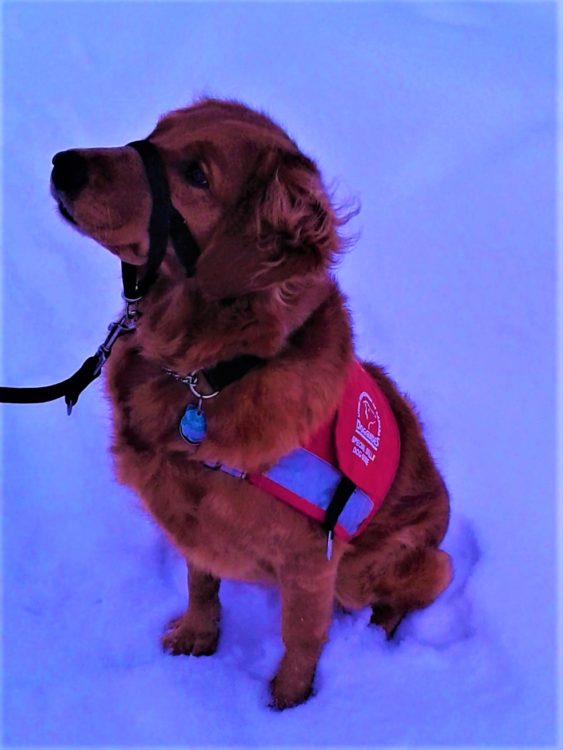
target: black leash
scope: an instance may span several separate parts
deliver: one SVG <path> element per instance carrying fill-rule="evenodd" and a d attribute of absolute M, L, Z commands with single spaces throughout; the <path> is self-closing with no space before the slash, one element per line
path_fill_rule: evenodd
<path fill-rule="evenodd" d="M 69 416 L 82 391 L 99 376 L 115 342 L 119 336 L 135 329 L 136 325 L 136 310 L 133 303 L 127 302 L 127 311 L 119 320 L 112 322 L 108 328 L 108 334 L 94 355 L 88 357 L 82 365 L 72 376 L 65 380 L 51 385 L 39 387 L 0 387 L 0 403 L 42 403 L 64 397 Z"/>
<path fill-rule="evenodd" d="M 39 387 L 0 387 L 0 403 L 41 403 L 55 400 L 64 397 L 67 405 L 67 410 L 70 415 L 73 406 L 77 401 L 80 394 L 90 383 L 98 377 L 100 371 L 98 355 L 93 355 L 85 360 L 83 364 L 70 378 L 55 384 Z"/>
<path fill-rule="evenodd" d="M 200 250 L 186 222 L 172 203 L 164 163 L 156 146 L 148 140 L 139 140 L 126 144 L 136 150 L 142 160 L 152 196 L 152 206 L 148 229 L 149 237 L 149 254 L 140 280 L 136 266 L 122 262 L 123 299 L 126 303 L 126 312 L 120 319 L 112 322 L 108 327 L 108 334 L 93 356 L 88 357 L 79 369 L 66 380 L 48 386 L 32 387 L 0 387 L 0 403 L 42 403 L 64 397 L 69 415 L 81 394 L 101 373 L 115 343 L 120 336 L 135 330 L 138 315 L 137 304 L 146 294 L 155 281 L 170 238 L 176 254 L 188 277 L 193 277 Z M 219 363 L 216 367 L 202 371 L 214 390 L 220 390 L 244 376 L 247 372 L 263 363 L 263 359 L 250 355 L 243 355 L 228 362 Z"/>

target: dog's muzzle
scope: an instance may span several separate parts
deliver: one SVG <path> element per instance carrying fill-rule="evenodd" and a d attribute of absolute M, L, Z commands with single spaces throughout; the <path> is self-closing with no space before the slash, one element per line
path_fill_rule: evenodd
<path fill-rule="evenodd" d="M 147 139 L 129 142 L 127 146 L 135 150 L 140 156 L 149 186 L 152 200 L 152 209 L 147 229 L 149 237 L 149 249 L 147 261 L 140 279 L 136 280 L 136 268 L 130 268 L 126 273 L 128 280 L 128 292 L 136 298 L 142 297 L 156 279 L 159 267 L 164 257 L 169 239 L 172 244 L 176 254 L 188 277 L 193 277 L 200 250 L 185 220 L 172 203 L 165 166 L 161 154 L 155 145 Z M 88 161 L 76 149 L 56 153 L 52 160 L 51 186 L 53 195 L 57 201 L 61 214 L 71 223 L 76 224 L 72 212 L 72 201 L 88 184 L 89 178 Z M 135 293 L 131 291 L 133 284 L 136 288 Z"/>

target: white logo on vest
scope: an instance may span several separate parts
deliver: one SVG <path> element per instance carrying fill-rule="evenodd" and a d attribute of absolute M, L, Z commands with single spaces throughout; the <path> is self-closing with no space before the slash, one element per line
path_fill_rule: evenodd
<path fill-rule="evenodd" d="M 381 420 L 376 406 L 372 398 L 369 393 L 363 391 L 360 395 L 358 401 L 355 431 L 352 437 L 353 453 L 356 456 L 367 466 L 374 461 L 380 443 L 381 429 Z"/>

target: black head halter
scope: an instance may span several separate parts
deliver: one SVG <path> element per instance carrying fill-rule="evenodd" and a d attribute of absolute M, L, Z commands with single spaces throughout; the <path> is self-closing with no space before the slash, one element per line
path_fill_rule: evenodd
<path fill-rule="evenodd" d="M 177 256 L 188 277 L 193 277 L 200 250 L 184 219 L 172 203 L 169 186 L 162 157 L 153 143 L 146 139 L 131 142 L 127 145 L 136 150 L 142 159 L 152 198 L 152 205 L 148 228 L 149 238 L 149 248 L 147 261 L 140 279 L 137 266 L 122 261 L 123 296 L 127 304 L 126 312 L 120 319 L 110 324 L 106 338 L 95 353 L 67 380 L 47 386 L 22 388 L 0 387 L 0 403 L 40 403 L 64 397 L 69 415 L 84 389 L 99 376 L 115 342 L 121 335 L 136 330 L 137 304 L 156 281 L 159 268 L 164 258 L 169 237 Z M 238 379 L 255 367 L 263 363 L 261 358 L 250 355 L 242 355 L 228 362 L 220 363 L 213 368 L 202 371 L 215 391 L 221 389 Z"/>
<path fill-rule="evenodd" d="M 22 388 L 0 387 L 0 403 L 39 403 L 65 397 L 69 414 L 84 389 L 98 377 L 115 341 L 118 337 L 135 329 L 137 312 L 135 303 L 141 299 L 156 280 L 159 268 L 165 255 L 169 236 L 177 256 L 189 277 L 194 275 L 199 249 L 186 223 L 171 201 L 170 192 L 163 161 L 156 147 L 148 140 L 140 140 L 127 144 L 138 152 L 142 160 L 148 180 L 152 198 L 152 206 L 148 229 L 149 235 L 149 252 L 142 277 L 137 279 L 137 266 L 122 262 L 123 295 L 127 305 L 127 312 L 117 321 L 110 324 L 108 335 L 95 354 L 88 358 L 79 369 L 68 379 L 49 386 Z"/>
<path fill-rule="evenodd" d="M 194 276 L 196 262 L 200 253 L 199 248 L 184 219 L 172 204 L 169 187 L 163 160 L 156 146 L 147 139 L 130 142 L 126 145 L 136 150 L 142 160 L 152 197 L 152 206 L 148 229 L 149 235 L 149 253 L 142 277 L 137 281 L 137 267 L 122 262 L 122 273 L 125 299 L 141 299 L 156 279 L 159 267 L 165 255 L 169 236 L 176 254 L 188 277 Z"/>

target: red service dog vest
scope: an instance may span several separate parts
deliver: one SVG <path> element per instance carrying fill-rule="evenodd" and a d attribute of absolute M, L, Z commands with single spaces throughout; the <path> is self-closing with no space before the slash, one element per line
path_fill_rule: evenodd
<path fill-rule="evenodd" d="M 354 360 L 347 380 L 342 401 L 335 416 L 315 434 L 308 444 L 295 450 L 283 457 L 265 474 L 250 474 L 245 477 L 249 482 L 321 523 L 343 474 L 356 486 L 338 519 L 334 529 L 335 536 L 346 541 L 361 533 L 382 504 L 390 488 L 396 473 L 400 456 L 400 439 L 397 424 L 387 400 L 372 378 L 358 362 Z M 228 473 L 241 474 L 223 467 Z"/>

